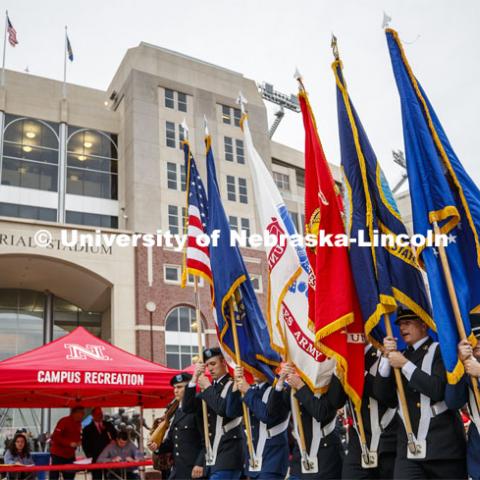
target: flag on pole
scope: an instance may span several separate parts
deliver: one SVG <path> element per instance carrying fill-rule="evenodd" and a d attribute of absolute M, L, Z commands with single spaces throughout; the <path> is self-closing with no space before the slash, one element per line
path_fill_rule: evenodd
<path fill-rule="evenodd" d="M 19 43 L 17 37 L 17 33 L 7 13 L 6 15 L 7 19 L 7 27 L 8 41 L 11 46 L 14 47 Z"/>
<path fill-rule="evenodd" d="M 202 277 L 212 286 L 213 285 L 209 249 L 208 245 L 202 245 L 201 239 L 206 237 L 206 224 L 208 216 L 207 203 L 207 196 L 194 159 L 188 141 L 183 141 L 183 147 L 185 160 L 186 184 L 187 206 L 187 217 L 184 231 L 187 236 L 187 245 L 184 254 L 184 262 L 182 276 L 182 287 L 186 286 L 188 274 L 190 274 Z"/>
<path fill-rule="evenodd" d="M 411 246 L 401 246 L 397 244 L 374 245 L 374 232 L 391 236 L 392 240 L 397 240 L 399 235 L 408 235 L 389 186 L 355 109 L 350 99 L 344 79 L 340 60 L 336 60 L 332 65 L 337 85 L 337 104 L 342 166 L 345 189 L 345 216 L 347 233 L 356 241 L 351 243 L 349 250 L 350 261 L 365 324 L 365 332 L 370 342 L 378 348 L 386 332 L 383 322 L 383 314 L 393 314 L 401 304 L 415 312 L 431 329 L 435 329 L 431 314 L 431 310 L 419 264 Z M 371 243 L 370 247 L 359 245 L 359 239 L 362 234 L 365 241 Z"/>
<path fill-rule="evenodd" d="M 406 158 L 412 208 L 414 233 L 426 235 L 433 230 L 436 222 L 442 234 L 448 234 L 450 242 L 445 248 L 465 331 L 472 343 L 477 343 L 471 332 L 469 313 L 480 311 L 480 191 L 466 172 L 454 151 L 424 91 L 412 72 L 396 30 L 386 29 L 387 42 L 401 102 Z M 419 257 L 427 272 L 433 308 L 433 318 L 437 327 L 441 351 L 449 383 L 457 383 L 463 375 L 463 366 L 456 355 L 459 336 L 439 254 L 435 247 L 420 248 Z"/>
<path fill-rule="evenodd" d="M 363 323 L 348 257 L 347 244 L 342 246 L 319 246 L 315 248 L 307 248 L 307 254 L 315 274 L 310 279 L 309 304 L 309 317 L 314 325 L 318 348 L 328 356 L 337 360 L 337 371 L 347 393 L 358 410 L 360 408 L 364 381 L 364 347 L 365 341 Z M 314 235 L 319 239 L 319 232 L 334 236 L 345 233 L 342 217 L 342 209 L 340 193 L 334 181 L 322 148 L 308 97 L 302 85 L 299 97 L 305 131 L 305 213 L 307 233 Z"/>
<path fill-rule="evenodd" d="M 274 180 L 254 146 L 247 117 L 244 113 L 241 120 L 248 164 L 252 172 L 255 198 L 262 232 L 267 232 L 278 240 L 276 244 L 265 246 L 268 267 L 267 318 L 272 347 L 283 356 L 294 363 L 304 382 L 314 391 L 319 392 L 328 385 L 335 366 L 335 361 L 326 357 L 315 345 L 315 335 L 308 325 L 308 276 L 311 270 L 305 250 L 298 241 L 298 234 Z M 240 95 L 240 101 L 243 109 L 243 100 Z"/>
<path fill-rule="evenodd" d="M 66 35 L 66 40 L 67 56 L 70 61 L 73 62 L 74 58 L 73 52 L 69 38 L 67 32 Z"/>
<path fill-rule="evenodd" d="M 219 342 L 230 364 L 234 363 L 235 355 L 234 338 L 232 326 L 232 321 L 236 322 L 239 342 L 241 362 L 243 367 L 252 374 L 263 376 L 272 381 L 274 377 L 271 367 L 278 366 L 281 360 L 279 355 L 271 348 L 269 332 L 238 246 L 231 243 L 230 238 L 230 226 L 222 204 L 220 192 L 217 181 L 215 166 L 210 137 L 206 137 L 206 145 L 208 188 L 208 212 L 207 231 L 211 239 L 218 237 L 216 244 L 210 243 L 210 257 L 214 288 L 214 310 L 218 333 Z M 230 318 L 229 301 L 232 297 L 235 301 L 237 313 L 235 319 Z"/>

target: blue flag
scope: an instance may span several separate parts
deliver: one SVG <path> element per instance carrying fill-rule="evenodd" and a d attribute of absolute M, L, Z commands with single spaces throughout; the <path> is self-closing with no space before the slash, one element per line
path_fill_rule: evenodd
<path fill-rule="evenodd" d="M 401 101 L 404 138 L 413 217 L 414 232 L 425 235 L 434 228 L 436 221 L 441 232 L 449 235 L 450 240 L 446 252 L 465 330 L 471 341 L 475 344 L 475 338 L 471 333 L 469 312 L 480 311 L 480 243 L 479 239 L 480 219 L 480 191 L 467 174 L 456 155 L 425 93 L 410 68 L 397 33 L 387 28 L 386 33 L 394 73 Z M 463 366 L 456 355 L 459 336 L 438 250 L 432 247 L 421 250 L 420 257 L 427 272 L 432 300 L 434 320 L 437 326 L 441 351 L 450 384 L 458 382 L 463 373 Z"/>
<path fill-rule="evenodd" d="M 68 59 L 72 62 L 73 62 L 74 58 L 73 52 L 69 38 L 67 34 L 66 35 L 66 46 Z"/>
<path fill-rule="evenodd" d="M 362 233 L 365 240 L 373 243 L 376 232 L 387 235 L 393 240 L 407 233 L 391 191 L 378 161 L 349 96 L 343 76 L 341 61 L 337 60 L 332 65 L 337 83 L 337 104 L 342 166 L 344 176 L 346 200 L 345 207 L 347 230 L 351 238 L 358 240 L 350 244 L 349 254 L 365 325 L 365 332 L 370 341 L 378 348 L 379 344 L 385 333 L 384 315 L 395 313 L 400 304 L 414 311 L 432 330 L 434 325 L 431 315 L 431 310 L 420 268 L 415 254 L 411 246 L 400 246 L 394 243 L 383 245 L 363 246 L 359 244 L 359 237 Z"/>
<path fill-rule="evenodd" d="M 279 365 L 281 358 L 271 347 L 271 343 L 268 328 L 259 305 L 251 282 L 238 246 L 230 244 L 230 226 L 222 204 L 220 192 L 217 181 L 214 159 L 209 136 L 207 138 L 207 173 L 208 195 L 208 211 L 207 232 L 212 239 L 214 230 L 219 232 L 218 242 L 216 246 L 210 244 L 210 258 L 214 287 L 215 310 L 219 341 L 224 352 L 234 360 L 235 356 L 235 346 L 230 315 L 229 300 L 233 297 L 236 307 L 236 321 L 242 365 L 252 374 L 264 376 L 272 381 L 274 377 L 272 367 Z"/>

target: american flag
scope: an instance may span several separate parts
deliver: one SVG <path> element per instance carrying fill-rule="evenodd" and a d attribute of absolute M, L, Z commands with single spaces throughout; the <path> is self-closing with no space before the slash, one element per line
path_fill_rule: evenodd
<path fill-rule="evenodd" d="M 7 13 L 7 24 L 8 40 L 11 46 L 14 47 L 18 44 L 17 35 L 16 31 L 11 22 Z"/>
<path fill-rule="evenodd" d="M 74 57 L 73 52 L 70 41 L 68 35 L 66 35 L 66 36 L 67 54 L 68 58 L 72 63 L 74 59 Z"/>
<path fill-rule="evenodd" d="M 185 159 L 185 170 L 187 177 L 187 218 L 185 222 L 185 232 L 188 237 L 187 246 L 184 257 L 184 266 L 182 280 L 182 286 L 185 286 L 188 274 L 200 276 L 213 285 L 209 251 L 209 247 L 198 245 L 197 238 L 201 235 L 206 235 L 206 225 L 208 213 L 207 204 L 207 196 L 194 159 L 191 153 L 189 144 L 186 140 L 183 144 Z"/>

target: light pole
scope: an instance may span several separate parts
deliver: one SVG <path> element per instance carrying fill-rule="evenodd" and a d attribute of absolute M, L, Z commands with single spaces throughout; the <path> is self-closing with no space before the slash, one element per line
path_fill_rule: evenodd
<path fill-rule="evenodd" d="M 145 307 L 148 312 L 149 312 L 150 330 L 150 361 L 154 361 L 153 340 L 153 313 L 154 313 L 156 309 L 156 304 L 152 301 L 150 301 L 146 303 Z"/>

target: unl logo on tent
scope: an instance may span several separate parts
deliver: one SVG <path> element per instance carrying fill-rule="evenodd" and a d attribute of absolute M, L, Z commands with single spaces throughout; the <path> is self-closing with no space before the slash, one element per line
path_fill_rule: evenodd
<path fill-rule="evenodd" d="M 84 360 L 88 358 L 86 357 L 96 360 L 101 360 L 106 361 L 112 359 L 103 352 L 106 347 L 99 345 L 88 345 L 83 346 L 76 344 L 64 344 L 65 348 L 69 350 L 69 352 L 66 356 L 66 359 L 71 360 Z"/>

